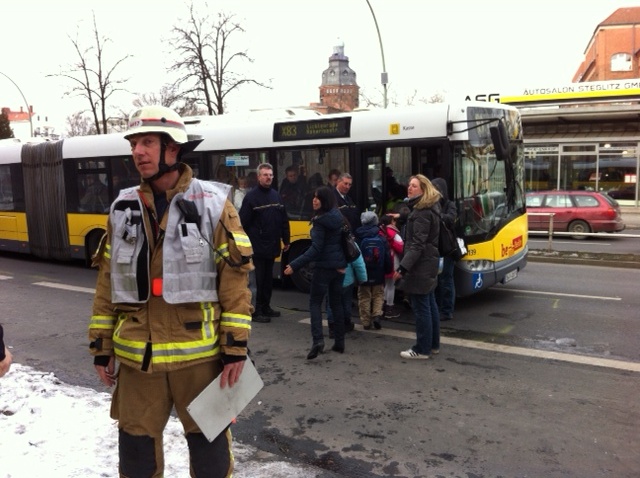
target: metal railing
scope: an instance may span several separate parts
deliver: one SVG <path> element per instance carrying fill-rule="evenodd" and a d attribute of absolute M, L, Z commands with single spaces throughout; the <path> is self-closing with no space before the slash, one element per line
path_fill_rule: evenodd
<path fill-rule="evenodd" d="M 534 234 L 548 234 L 548 250 L 552 251 L 553 236 L 571 236 L 602 237 L 615 234 L 615 237 L 628 238 L 640 238 L 640 235 L 633 234 L 602 232 L 592 233 L 594 232 L 575 232 L 553 231 L 553 219 L 556 213 L 535 213 L 527 212 L 527 215 L 536 216 L 550 216 L 549 225 L 549 229 L 546 231 L 529 231 L 529 235 Z"/>

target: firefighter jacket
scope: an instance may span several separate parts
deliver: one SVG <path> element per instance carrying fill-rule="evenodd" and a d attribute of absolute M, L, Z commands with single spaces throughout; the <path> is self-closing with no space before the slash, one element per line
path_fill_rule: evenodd
<path fill-rule="evenodd" d="M 252 268 L 250 242 L 243 230 L 236 210 L 227 199 L 228 189 L 226 185 L 198 180 L 192 177 L 192 170 L 186 165 L 181 165 L 180 177 L 175 187 L 165 193 L 169 204 L 162 218 L 157 218 L 153 192 L 148 183 L 122 191 L 112 205 L 105 236 L 94 258 L 94 263 L 99 269 L 89 333 L 91 353 L 96 356 L 115 356 L 120 362 L 144 371 L 171 371 L 193 364 L 221 359 L 233 361 L 246 359 L 248 337 L 250 333 L 252 308 L 247 274 Z"/>

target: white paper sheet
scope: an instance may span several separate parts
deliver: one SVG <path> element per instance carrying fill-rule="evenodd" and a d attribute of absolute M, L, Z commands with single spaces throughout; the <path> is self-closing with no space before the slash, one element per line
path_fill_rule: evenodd
<path fill-rule="evenodd" d="M 217 437 L 250 402 L 264 386 L 264 384 L 251 360 L 247 358 L 239 379 L 232 388 L 227 385 L 223 390 L 220 386 L 220 375 L 200 393 L 189 405 L 187 409 L 193 419 L 210 442 Z"/>

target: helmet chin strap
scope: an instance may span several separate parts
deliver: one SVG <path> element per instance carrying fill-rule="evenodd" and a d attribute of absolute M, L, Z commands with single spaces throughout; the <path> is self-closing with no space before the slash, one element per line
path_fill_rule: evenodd
<path fill-rule="evenodd" d="M 162 141 L 160 150 L 159 171 L 154 175 L 148 178 L 142 180 L 146 182 L 151 183 L 157 180 L 165 174 L 169 172 L 177 170 L 179 167 L 178 161 L 171 166 L 167 165 L 165 160 L 166 144 L 164 141 Z"/>

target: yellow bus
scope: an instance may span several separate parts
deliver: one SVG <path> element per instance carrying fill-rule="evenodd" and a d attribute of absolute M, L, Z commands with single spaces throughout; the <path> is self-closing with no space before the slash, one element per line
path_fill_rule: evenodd
<path fill-rule="evenodd" d="M 282 265 L 302 253 L 310 244 L 309 234 L 313 189 L 327 182 L 331 171 L 349 172 L 354 180 L 350 194 L 361 211 L 387 212 L 404 199 L 408 177 L 419 172 L 430 178 L 441 177 L 447 180 L 451 198 L 458 206 L 457 234 L 464 240 L 469 253 L 455 265 L 456 294 L 464 297 L 515 278 L 526 264 L 528 234 L 524 194 L 524 163 L 521 120 L 517 108 L 497 103 L 465 102 L 454 104 L 440 103 L 414 107 L 322 115 L 309 110 L 285 110 L 186 118 L 188 132 L 205 138 L 195 151 L 182 159 L 193 168 L 197 177 L 232 184 L 230 196 L 238 205 L 244 191 L 254 185 L 257 164 L 268 161 L 274 168 L 274 185 L 283 195 L 291 226 L 291 249 L 276 265 L 273 277 L 282 278 Z M 0 250 L 26 252 L 45 258 L 87 260 L 104 231 L 108 208 L 120 189 L 137 183 L 139 179 L 123 134 L 70 138 L 51 143 L 0 146 Z M 310 270 L 303 270 L 291 277 L 294 285 L 301 290 L 309 290 Z"/>

